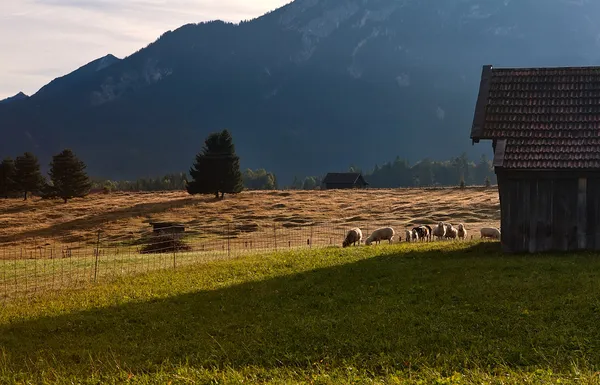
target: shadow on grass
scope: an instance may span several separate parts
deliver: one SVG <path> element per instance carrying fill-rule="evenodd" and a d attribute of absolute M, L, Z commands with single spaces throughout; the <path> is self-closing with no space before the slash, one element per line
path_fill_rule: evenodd
<path fill-rule="evenodd" d="M 270 368 L 286 366 L 309 370 L 315 364 L 337 366 L 349 365 L 380 373 L 391 368 L 401 369 L 409 365 L 416 370 L 423 365 L 451 371 L 475 365 L 490 368 L 503 364 L 511 366 L 533 365 L 550 366 L 555 370 L 570 368 L 571 362 L 583 359 L 594 365 L 600 364 L 599 334 L 596 298 L 600 298 L 600 260 L 589 257 L 577 260 L 565 257 L 505 257 L 499 254 L 499 244 L 483 242 L 465 250 L 417 252 L 380 256 L 340 265 L 207 291 L 200 291 L 171 297 L 21 322 L 0 327 L 0 342 L 14 370 L 41 370 L 57 366 L 74 372 L 89 372 L 90 358 L 96 359 L 95 367 L 110 371 L 118 365 L 133 372 L 156 371 L 164 361 L 213 368 L 255 366 Z M 237 275 L 253 276 L 248 264 L 243 272 L 223 263 L 207 270 L 170 273 L 166 276 L 153 276 L 155 285 L 166 285 L 176 280 L 189 280 L 191 287 L 195 279 L 220 284 Z M 56 361 L 42 365 L 51 357 Z"/>
<path fill-rule="evenodd" d="M 66 231 L 77 230 L 92 230 L 97 229 L 108 223 L 130 218 L 133 216 L 146 215 L 163 212 L 169 209 L 180 208 L 196 204 L 200 202 L 209 202 L 214 201 L 214 197 L 201 201 L 196 198 L 190 197 L 154 203 L 143 203 L 132 206 L 110 211 L 104 212 L 100 214 L 87 216 L 73 220 L 56 224 L 43 228 L 32 230 L 10 235 L 0 236 L 0 243 L 5 242 L 12 242 L 35 237 L 50 237 L 57 234 L 61 234 Z"/>

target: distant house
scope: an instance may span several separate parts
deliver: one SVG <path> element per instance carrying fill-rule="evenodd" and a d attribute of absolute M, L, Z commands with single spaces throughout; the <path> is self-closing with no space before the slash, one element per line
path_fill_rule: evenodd
<path fill-rule="evenodd" d="M 494 166 L 498 180 L 501 215 L 501 245 L 505 252 L 534 252 L 560 250 L 600 250 L 600 67 L 516 68 L 495 68 L 487 64 L 483 69 L 471 133 L 472 141 L 490 140 L 494 151 Z"/>
<path fill-rule="evenodd" d="M 361 173 L 328 173 L 325 177 L 322 182 L 322 187 L 326 189 L 342 189 L 363 188 L 367 186 L 368 184 L 364 179 Z"/>

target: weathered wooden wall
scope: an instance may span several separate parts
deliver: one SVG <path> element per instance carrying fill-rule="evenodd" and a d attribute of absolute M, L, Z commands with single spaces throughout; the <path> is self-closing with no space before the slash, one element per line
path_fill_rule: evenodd
<path fill-rule="evenodd" d="M 567 173 L 540 172 L 522 173 L 499 172 L 498 179 L 501 209 L 501 237 L 502 249 L 506 252 L 529 252 L 586 250 L 600 250 L 600 174 L 586 175 L 573 172 Z"/>

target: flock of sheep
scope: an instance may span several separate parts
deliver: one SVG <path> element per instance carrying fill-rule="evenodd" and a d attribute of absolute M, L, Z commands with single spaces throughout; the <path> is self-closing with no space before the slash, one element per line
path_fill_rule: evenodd
<path fill-rule="evenodd" d="M 405 230 L 405 241 L 410 242 L 432 240 L 434 237 L 439 240 L 448 239 L 458 239 L 465 240 L 467 237 L 467 231 L 464 225 L 461 223 L 455 228 L 452 224 L 441 222 L 433 228 L 428 225 L 423 225 L 415 227 L 411 230 Z M 383 240 L 387 240 L 391 243 L 396 233 L 392 227 L 382 227 L 373 231 L 365 241 L 365 245 L 370 245 L 374 242 L 379 243 Z M 354 228 L 348 231 L 342 244 L 343 248 L 352 245 L 360 244 L 363 236 L 360 228 Z M 488 227 L 480 228 L 481 238 L 500 239 L 500 229 Z M 401 241 L 402 237 L 398 234 L 398 240 Z"/>

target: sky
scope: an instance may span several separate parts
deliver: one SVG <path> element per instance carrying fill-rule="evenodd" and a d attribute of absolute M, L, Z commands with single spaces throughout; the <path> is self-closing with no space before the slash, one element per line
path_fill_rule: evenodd
<path fill-rule="evenodd" d="M 164 32 L 175 29 L 185 24 L 217 19 L 233 22 L 254 18 L 286 4 L 291 0 L 0 0 L 0 51 L 2 55 L 0 62 L 0 100 L 21 92 L 31 95 L 55 78 L 66 74 L 98 58 L 112 54 L 122 59 L 157 39 Z"/>

